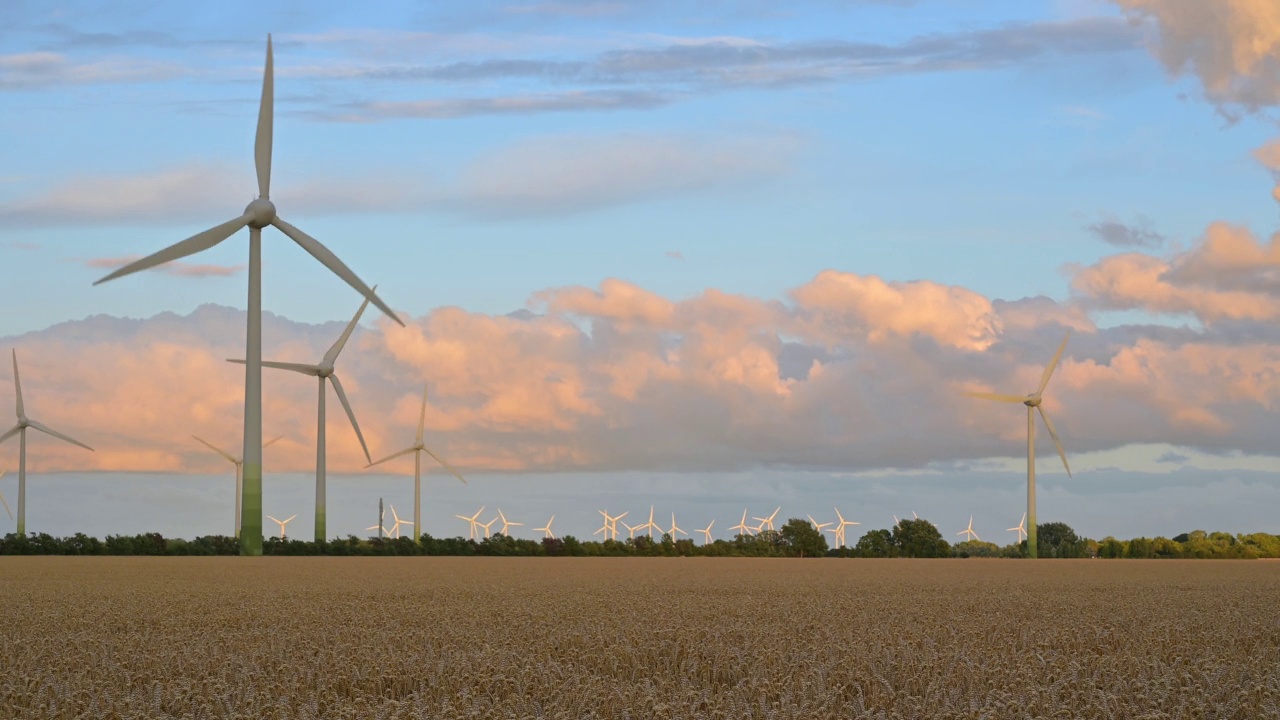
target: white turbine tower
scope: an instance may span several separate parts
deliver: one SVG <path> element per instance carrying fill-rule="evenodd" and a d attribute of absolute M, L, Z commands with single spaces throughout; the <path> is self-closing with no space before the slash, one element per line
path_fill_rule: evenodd
<path fill-rule="evenodd" d="M 536 532 L 543 532 L 545 538 L 554 539 L 556 538 L 551 528 L 555 515 L 552 515 L 544 527 L 536 528 L 533 530 Z"/>
<path fill-rule="evenodd" d="M 1037 545 L 1036 502 L 1035 487 L 1035 424 L 1033 411 L 1038 411 L 1049 433 L 1057 451 L 1069 476 L 1071 475 L 1064 448 L 1052 423 L 1041 405 L 1043 393 L 1064 351 L 1070 335 L 1068 329 L 1061 344 L 1050 362 L 1043 371 L 1039 385 L 1035 392 L 1025 396 L 973 392 L 965 394 L 972 397 L 1003 402 L 1024 404 L 1027 408 L 1027 516 L 1028 524 L 1027 528 L 1028 556 L 1032 558 L 1038 558 Z"/>
<path fill-rule="evenodd" d="M 674 512 L 672 512 L 671 519 L 672 517 L 671 527 L 667 532 L 671 537 L 673 541 L 677 539 L 677 533 L 688 535 L 689 534 L 677 526 Z"/>
<path fill-rule="evenodd" d="M 1026 523 L 1026 514 L 1024 511 L 1022 518 L 1017 526 L 1007 529 L 1007 531 L 1015 532 L 1017 537 L 1016 542 L 1020 542 L 1027 534 L 1025 523 Z"/>
<path fill-rule="evenodd" d="M 846 527 L 859 525 L 861 522 L 849 521 L 846 520 L 837 508 L 833 508 L 837 515 L 838 520 L 835 532 L 835 537 L 838 543 L 838 546 L 842 548 L 846 546 Z"/>
<path fill-rule="evenodd" d="M 341 382 L 335 371 L 334 364 L 357 325 L 369 302 L 367 297 L 340 336 L 325 354 L 319 364 L 309 364 L 269 361 L 262 361 L 262 367 L 287 370 L 318 378 L 316 481 L 315 527 L 315 542 L 323 543 L 326 539 L 326 379 L 330 382 L 349 419 L 366 457 L 366 462 L 371 462 L 368 448 Z M 235 359 L 229 362 L 244 364 L 244 360 Z M 376 285 L 371 289 L 376 291 Z"/>
<path fill-rule="evenodd" d="M 482 525 L 478 522 L 478 518 L 485 509 L 483 505 L 473 516 L 469 516 L 455 515 L 455 517 L 469 523 L 469 539 L 474 540 L 477 534 L 477 528 Z"/>
<path fill-rule="evenodd" d="M 298 516 L 295 514 L 284 520 L 280 520 L 269 515 L 266 517 L 280 526 L 280 537 L 282 540 L 286 538 L 286 525 Z"/>
<path fill-rule="evenodd" d="M 258 555 L 262 553 L 262 530 L 261 329 L 261 230 L 269 225 L 277 228 L 336 275 L 371 301 L 394 321 L 403 324 L 390 308 L 331 251 L 312 237 L 279 217 L 269 197 L 272 154 L 274 93 L 272 43 L 268 34 L 266 59 L 254 151 L 259 197 L 251 202 L 239 216 L 131 263 L 96 281 L 95 285 L 207 250 L 223 242 L 245 227 L 250 229 L 249 247 L 245 394 L 243 440 L 243 482 L 241 555 Z"/>
<path fill-rule="evenodd" d="M 17 424 L 12 428 L 0 436 L 0 445 L 15 435 L 19 435 L 18 510 L 15 533 L 19 536 L 25 536 L 26 492 L 26 451 L 27 429 L 33 429 L 91 451 L 93 448 L 27 417 L 25 412 L 15 348 L 12 352 L 16 405 Z"/>
<path fill-rule="evenodd" d="M 642 530 L 648 530 L 650 540 L 652 541 L 654 530 L 661 532 L 662 529 L 654 522 L 654 507 L 651 505 L 649 518 L 647 522 L 638 526 L 637 529 Z"/>
<path fill-rule="evenodd" d="M 979 536 L 973 531 L 972 526 L 973 518 L 971 514 L 968 526 L 963 530 L 955 534 L 966 536 L 965 541 L 976 540 L 980 541 Z"/>
<path fill-rule="evenodd" d="M 369 464 L 366 469 L 409 454 L 414 454 L 415 465 L 414 480 L 414 540 L 417 541 L 421 532 L 422 523 L 421 514 L 421 453 L 425 453 L 435 460 L 443 467 L 463 483 L 467 484 L 465 478 L 447 462 L 424 445 L 425 421 L 425 415 L 427 400 L 427 388 L 424 386 L 419 423 L 415 442 L 412 446 Z"/>
<path fill-rule="evenodd" d="M 498 520 L 497 516 L 486 523 L 477 523 L 478 527 L 482 527 L 484 530 L 484 538 L 486 539 L 490 538 L 491 534 L 491 528 Z"/>
<path fill-rule="evenodd" d="M 235 469 L 236 486 L 235 501 L 234 535 L 239 539 L 241 532 L 242 473 L 243 465 L 242 458 L 234 456 L 230 453 L 215 446 L 198 436 L 192 435 L 192 437 L 212 450 L 233 464 Z M 284 437 L 278 436 L 263 444 L 264 449 L 272 445 Z"/>
<path fill-rule="evenodd" d="M 398 539 L 400 536 L 400 527 L 403 525 L 408 525 L 412 526 L 413 522 L 406 521 L 399 518 L 393 504 L 389 506 L 393 517 L 393 524 L 389 532 L 394 533 L 394 537 Z"/>

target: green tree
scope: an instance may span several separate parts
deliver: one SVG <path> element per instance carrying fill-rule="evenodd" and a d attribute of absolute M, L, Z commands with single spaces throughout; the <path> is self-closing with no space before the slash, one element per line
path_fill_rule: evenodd
<path fill-rule="evenodd" d="M 936 526 L 922 518 L 909 520 L 903 519 L 893 528 L 893 544 L 900 556 L 917 558 L 948 557 L 950 553 L 950 545 L 942 537 Z"/>
<path fill-rule="evenodd" d="M 1080 539 L 1072 528 L 1063 522 L 1037 523 L 1038 537 L 1038 553 L 1041 558 L 1076 558 L 1084 556 L 1084 547 Z"/>
<path fill-rule="evenodd" d="M 780 532 L 783 547 L 787 549 L 789 555 L 801 557 L 821 557 L 825 555 L 828 548 L 828 544 L 822 533 L 805 519 L 792 518 L 785 523 Z"/>
<path fill-rule="evenodd" d="M 878 529 L 869 531 L 862 536 L 854 547 L 855 552 L 859 557 L 870 558 L 882 558 L 891 557 L 894 553 L 894 542 L 892 532 L 887 529 Z"/>

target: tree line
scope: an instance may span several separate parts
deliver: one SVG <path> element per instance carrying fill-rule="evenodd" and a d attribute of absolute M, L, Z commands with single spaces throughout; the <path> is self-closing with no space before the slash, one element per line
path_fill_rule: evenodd
<path fill-rule="evenodd" d="M 781 528 L 700 545 L 665 534 L 659 540 L 644 536 L 624 540 L 584 541 L 571 536 L 530 540 L 497 534 L 479 541 L 460 537 L 436 538 L 424 533 L 417 541 L 407 537 L 360 538 L 353 535 L 322 543 L 284 538 L 266 538 L 263 555 L 290 556 L 480 556 L 667 557 L 687 556 L 728 557 L 962 558 L 973 557 L 1026 558 L 1026 541 L 1002 546 L 984 541 L 947 542 L 933 524 L 921 518 L 900 520 L 893 528 L 867 531 L 852 547 L 830 548 L 825 536 L 804 519 L 789 519 Z M 1109 536 L 1100 541 L 1081 537 L 1064 522 L 1037 524 L 1039 553 L 1041 558 L 1176 558 L 1231 559 L 1280 558 L 1280 536 L 1263 533 L 1235 535 L 1197 530 L 1172 537 L 1119 539 Z M 0 555 L 91 555 L 192 556 L 238 555 L 240 550 L 237 538 L 217 535 L 192 539 L 166 538 L 159 533 L 109 535 L 104 540 L 78 533 L 68 537 L 55 537 L 43 532 L 21 536 L 11 533 L 0 539 Z"/>

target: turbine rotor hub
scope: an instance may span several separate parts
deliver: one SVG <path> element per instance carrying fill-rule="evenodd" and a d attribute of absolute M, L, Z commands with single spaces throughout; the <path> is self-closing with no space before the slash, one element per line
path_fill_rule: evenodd
<path fill-rule="evenodd" d="M 259 198 L 252 201 L 246 208 L 244 213 L 249 219 L 249 226 L 255 229 L 261 229 L 269 225 L 276 217 L 276 209 L 273 203 L 269 200 L 265 198 Z"/>
<path fill-rule="evenodd" d="M 1042 401 L 1042 397 L 1038 394 L 1036 395 L 1028 396 L 1026 400 L 1024 400 L 1024 404 L 1029 407 L 1034 408 L 1040 406 Z"/>

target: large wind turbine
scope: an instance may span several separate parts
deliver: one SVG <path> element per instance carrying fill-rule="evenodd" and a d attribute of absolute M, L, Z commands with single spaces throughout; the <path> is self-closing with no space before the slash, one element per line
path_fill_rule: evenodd
<path fill-rule="evenodd" d="M 1043 372 L 1038 388 L 1034 393 L 1023 396 L 988 393 L 965 393 L 972 397 L 1010 403 L 1021 403 L 1027 406 L 1027 456 L 1028 460 L 1027 473 L 1027 550 L 1029 558 L 1037 558 L 1037 534 L 1035 480 L 1035 425 L 1033 411 L 1038 411 L 1051 437 L 1064 466 L 1070 478 L 1071 474 L 1063 446 L 1052 423 L 1042 407 L 1042 395 L 1065 349 L 1070 333 L 1068 329 L 1060 346 Z"/>
<path fill-rule="evenodd" d="M 91 451 L 93 448 L 27 417 L 25 413 L 15 348 L 12 352 L 16 403 L 17 424 L 7 432 L 0 436 L 0 444 L 17 434 L 20 438 L 18 486 L 18 513 L 16 525 L 16 535 L 25 537 L 25 522 L 26 500 L 25 496 L 26 474 L 26 430 L 31 428 Z"/>
<path fill-rule="evenodd" d="M 334 364 L 358 323 L 369 302 L 367 297 L 341 335 L 325 354 L 318 365 L 270 361 L 263 361 L 262 366 L 277 369 L 288 370 L 318 378 L 319 389 L 318 396 L 316 471 L 315 542 L 322 543 L 327 539 L 326 526 L 326 379 L 330 382 L 350 421 L 366 457 L 366 462 L 372 462 L 367 446 L 341 382 L 335 371 Z M 245 360 L 230 360 L 230 362 L 243 364 Z M 376 284 L 372 289 L 376 291 Z"/>
<path fill-rule="evenodd" d="M 204 251 L 221 243 L 243 228 L 249 227 L 248 299 L 246 343 L 246 370 L 243 437 L 243 509 L 240 548 L 243 555 L 262 555 L 263 524 L 261 488 L 262 478 L 261 383 L 261 230 L 269 225 L 277 228 L 340 278 L 371 301 L 394 321 L 403 324 L 390 308 L 331 251 L 312 237 L 279 217 L 275 206 L 269 199 L 273 128 L 273 62 L 271 38 L 268 34 L 264 76 L 254 151 L 259 197 L 251 202 L 241 215 L 127 265 L 96 281 L 95 285 Z"/>
<path fill-rule="evenodd" d="M 447 462 L 424 445 L 425 419 L 425 414 L 427 399 L 427 388 L 424 386 L 420 417 L 415 444 L 406 449 L 399 451 L 376 462 L 371 462 L 366 468 L 375 466 L 396 458 L 413 453 L 415 462 L 415 469 L 413 538 L 416 542 L 419 538 L 421 531 L 421 453 L 425 453 L 433 458 L 443 467 L 465 484 L 465 478 Z"/>
<path fill-rule="evenodd" d="M 243 460 L 197 436 L 191 436 L 233 464 L 235 468 L 236 487 L 235 492 L 235 537 L 239 538 L 241 533 L 242 503 Z M 264 449 L 283 439 L 283 436 L 278 436 L 262 444 Z"/>

